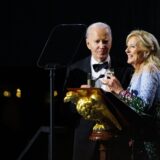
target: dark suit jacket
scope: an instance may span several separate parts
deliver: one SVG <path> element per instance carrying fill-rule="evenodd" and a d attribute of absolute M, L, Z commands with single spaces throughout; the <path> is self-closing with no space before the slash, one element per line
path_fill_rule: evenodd
<path fill-rule="evenodd" d="M 79 117 L 75 120 L 74 118 L 73 120 L 75 123 L 75 134 L 74 138 L 73 155 L 73 160 L 97 160 L 99 159 L 96 146 L 96 142 L 94 142 L 88 139 L 91 133 L 93 125 L 94 127 L 94 123 L 93 121 L 85 120 L 79 115 L 76 116 Z M 80 87 L 81 84 L 87 84 L 87 73 L 91 72 L 91 58 L 90 56 L 86 58 L 77 62 L 71 66 L 70 71 L 70 75 L 69 77 L 67 86 L 72 88 L 76 88 Z M 120 81 L 123 87 L 125 88 L 128 86 L 131 76 L 132 68 L 127 68 L 126 66 L 122 67 L 116 67 L 112 66 L 110 67 L 114 68 L 115 75 Z"/>

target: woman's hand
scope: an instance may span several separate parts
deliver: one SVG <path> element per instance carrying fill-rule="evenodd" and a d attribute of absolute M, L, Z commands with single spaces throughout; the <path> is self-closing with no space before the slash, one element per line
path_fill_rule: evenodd
<path fill-rule="evenodd" d="M 111 76 L 108 76 L 104 78 L 101 80 L 104 85 L 105 83 L 106 87 L 106 91 L 109 92 L 113 92 L 117 94 L 119 94 L 123 89 L 123 88 L 119 81 L 114 75 L 109 75 Z"/>

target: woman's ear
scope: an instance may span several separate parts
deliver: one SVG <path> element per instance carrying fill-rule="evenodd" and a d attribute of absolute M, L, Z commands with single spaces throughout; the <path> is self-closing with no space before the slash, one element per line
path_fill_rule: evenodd
<path fill-rule="evenodd" d="M 145 51 L 143 54 L 143 57 L 146 58 L 149 56 L 149 52 Z"/>

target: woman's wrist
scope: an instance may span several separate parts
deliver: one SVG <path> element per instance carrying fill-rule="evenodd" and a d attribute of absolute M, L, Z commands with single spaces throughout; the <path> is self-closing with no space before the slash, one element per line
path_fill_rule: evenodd
<path fill-rule="evenodd" d="M 117 89 L 114 91 L 118 96 L 122 91 L 125 91 L 121 88 Z"/>
<path fill-rule="evenodd" d="M 122 95 L 124 91 L 124 89 L 119 89 L 121 90 L 118 90 L 116 94 L 118 95 Z"/>

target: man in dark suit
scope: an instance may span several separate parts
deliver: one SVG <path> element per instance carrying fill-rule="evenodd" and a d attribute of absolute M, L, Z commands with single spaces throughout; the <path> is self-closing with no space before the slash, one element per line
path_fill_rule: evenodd
<path fill-rule="evenodd" d="M 99 78 L 100 76 L 105 74 L 108 68 L 114 68 L 114 72 L 115 76 L 119 79 L 122 84 L 124 88 L 127 87 L 130 80 L 131 75 L 130 68 L 129 69 L 125 67 L 119 67 L 117 68 L 112 65 L 110 54 L 110 50 L 112 45 L 112 35 L 110 26 L 108 24 L 100 22 L 99 22 L 91 24 L 87 29 L 86 32 L 86 44 L 88 48 L 91 52 L 91 55 L 77 62 L 70 67 L 70 75 L 69 77 L 67 86 L 72 88 L 87 87 L 91 87 L 87 83 L 87 77 L 90 72 L 91 76 L 91 80 L 95 80 L 95 87 L 101 88 L 106 87 L 101 82 L 101 78 Z M 97 143 L 88 139 L 92 131 L 93 125 L 94 127 L 94 122 L 89 120 L 86 120 L 77 113 L 76 118 L 72 120 L 75 122 L 75 130 L 73 150 L 73 160 L 98 160 L 99 158 L 97 146 Z M 122 158 L 118 157 L 117 156 L 118 160 Z M 124 156 L 122 159 L 125 160 Z M 98 66 L 98 65 L 102 65 L 103 66 Z M 114 153 L 115 155 L 118 154 Z M 75 108 L 74 105 L 73 108 Z M 124 153 L 119 153 L 122 154 Z"/>

